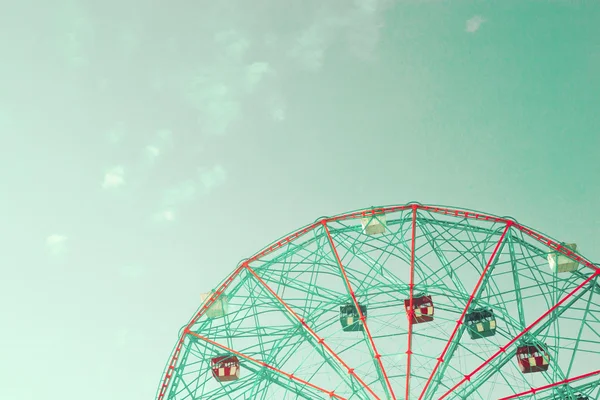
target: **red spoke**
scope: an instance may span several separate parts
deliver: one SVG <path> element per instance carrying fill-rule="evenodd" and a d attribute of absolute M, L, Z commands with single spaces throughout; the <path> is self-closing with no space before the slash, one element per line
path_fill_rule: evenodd
<path fill-rule="evenodd" d="M 463 378 L 462 380 L 452 387 L 438 399 L 440 400 L 446 397 L 465 382 L 471 379 L 475 374 L 492 361 L 500 354 L 506 352 L 507 348 L 517 341 L 521 337 L 548 315 L 551 313 L 562 304 L 593 279 L 600 274 L 600 269 L 599 269 L 569 293 L 562 299 L 528 326 L 521 332 L 484 362 L 470 373 Z"/>
<path fill-rule="evenodd" d="M 381 360 L 381 356 L 378 352 L 375 344 L 367 324 L 367 321 L 360 308 L 353 289 L 348 278 L 344 267 L 342 263 L 328 228 L 327 223 L 324 219 L 322 223 L 324 228 L 340 269 L 343 278 L 363 325 L 373 352 L 374 354 L 374 358 L 379 366 L 390 394 L 393 400 L 397 400 L 393 390 L 385 369 Z"/>
<path fill-rule="evenodd" d="M 455 336 L 458 331 L 469 308 L 473 300 L 479 289 L 481 284 L 499 249 L 506 235 L 512 224 L 512 222 L 508 221 L 503 232 L 496 245 L 487 263 L 468 300 L 458 320 L 457 320 L 453 331 L 437 361 L 419 397 L 419 400 L 423 398 L 429 385 L 441 363 L 444 362 L 444 358 Z"/>
<path fill-rule="evenodd" d="M 507 400 L 516 398 L 531 394 L 535 394 L 541 391 L 554 387 L 569 383 L 575 381 L 583 379 L 596 375 L 600 374 L 600 369 L 592 372 L 573 377 L 571 378 L 565 379 L 561 381 L 531 389 L 523 392 L 499 399 L 500 400 Z"/>
<path fill-rule="evenodd" d="M 163 400 L 166 393 L 175 370 L 184 341 L 185 337 L 185 331 L 188 331 L 199 319 L 214 303 L 232 282 L 243 268 L 243 265 L 237 268 L 229 277 L 207 300 L 198 312 L 187 325 L 179 340 L 175 350 L 167 368 L 160 390 L 158 397 L 158 400 Z"/>
<path fill-rule="evenodd" d="M 340 363 L 342 364 L 349 374 L 353 377 L 372 395 L 377 399 L 380 399 L 367 384 L 355 373 L 354 369 L 349 367 L 329 345 L 312 329 L 308 325 L 303 318 L 293 311 L 289 305 L 279 296 L 272 289 L 253 269 L 246 264 L 245 267 L 280 303 L 295 319 L 299 321 L 302 325 L 327 351 L 331 355 Z"/>
<path fill-rule="evenodd" d="M 262 367 L 267 368 L 280 374 L 292 380 L 313 388 L 324 393 L 329 395 L 330 398 L 334 398 L 342 400 L 346 400 L 345 398 L 334 393 L 334 391 L 329 391 L 305 380 L 297 377 L 292 374 L 283 371 L 262 361 L 256 359 L 252 357 L 239 352 L 205 337 L 194 332 L 188 331 L 186 333 L 231 353 L 243 358 L 256 364 Z"/>
<path fill-rule="evenodd" d="M 408 336 L 407 362 L 406 385 L 406 391 L 405 396 L 406 400 L 409 399 L 410 388 L 411 368 L 412 344 L 413 317 L 414 311 L 413 307 L 414 273 L 415 251 L 416 216 L 417 205 L 412 205 L 412 217 L 411 240 L 411 253 L 410 276 L 409 292 L 410 292 L 408 319 Z"/>

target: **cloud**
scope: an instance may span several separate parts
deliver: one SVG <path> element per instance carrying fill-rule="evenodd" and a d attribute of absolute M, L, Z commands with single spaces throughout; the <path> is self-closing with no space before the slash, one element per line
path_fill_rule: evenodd
<path fill-rule="evenodd" d="M 151 160 L 155 160 L 160 154 L 160 150 L 157 146 L 148 145 L 145 150 L 147 155 Z"/>
<path fill-rule="evenodd" d="M 246 67 L 246 88 L 249 92 L 253 91 L 256 87 L 261 81 L 268 73 L 272 72 L 271 68 L 269 64 L 265 62 L 256 62 Z"/>
<path fill-rule="evenodd" d="M 276 106 L 274 106 L 271 110 L 271 116 L 275 121 L 279 122 L 285 120 L 286 115 L 286 111 L 284 106 L 280 105 Z"/>
<path fill-rule="evenodd" d="M 197 187 L 197 183 L 192 180 L 188 180 L 172 187 L 166 190 L 164 194 L 163 203 L 168 207 L 173 207 L 193 201 L 196 197 L 198 193 Z"/>
<path fill-rule="evenodd" d="M 298 34 L 289 52 L 290 56 L 300 62 L 302 66 L 309 70 L 314 71 L 321 69 L 326 49 L 328 46 L 326 38 L 326 28 L 319 25 L 315 24 Z"/>
<path fill-rule="evenodd" d="M 268 115 L 272 120 L 276 122 L 280 122 L 286 119 L 287 105 L 285 100 L 283 96 L 279 93 L 272 93 L 268 96 L 263 96 L 265 99 L 265 110 Z"/>
<path fill-rule="evenodd" d="M 124 174 L 124 170 L 122 166 L 117 166 L 106 172 L 102 186 L 105 189 L 116 188 L 125 184 Z"/>
<path fill-rule="evenodd" d="M 199 168 L 197 179 L 189 179 L 169 188 L 164 191 L 162 203 L 162 211 L 153 215 L 152 219 L 156 222 L 172 222 L 177 218 L 178 210 L 183 206 L 197 200 L 199 196 L 208 195 L 217 187 L 222 185 L 227 179 L 227 172 L 219 163 L 210 168 Z"/>
<path fill-rule="evenodd" d="M 227 87 L 223 85 L 214 87 L 215 96 L 207 102 L 207 106 L 205 112 L 205 119 L 201 123 L 206 132 L 219 135 L 225 133 L 233 121 L 237 119 L 240 114 L 241 108 L 240 103 L 231 96 Z"/>
<path fill-rule="evenodd" d="M 158 144 L 170 144 L 172 140 L 172 131 L 168 129 L 161 129 L 156 132 L 157 139 L 160 143 Z"/>
<path fill-rule="evenodd" d="M 270 116 L 274 121 L 279 122 L 285 120 L 286 116 L 286 104 L 280 96 L 273 96 L 270 102 Z"/>
<path fill-rule="evenodd" d="M 173 221 L 175 217 L 174 216 L 174 212 L 171 210 L 166 210 L 161 213 L 161 217 L 166 221 Z"/>
<path fill-rule="evenodd" d="M 376 12 L 380 5 L 380 2 L 377 0 L 355 0 L 355 4 L 356 4 L 358 8 L 368 13 L 372 13 Z"/>
<path fill-rule="evenodd" d="M 287 5 L 260 2 L 245 10 L 239 8 L 219 9 L 218 14 L 232 13 L 229 18 L 249 23 L 241 23 L 239 29 L 218 29 L 219 25 L 209 13 L 204 23 L 217 31 L 213 36 L 193 45 L 203 56 L 202 63 L 189 68 L 179 79 L 176 85 L 196 114 L 201 135 L 222 135 L 229 132 L 242 115 L 246 106 L 252 102 L 260 102 L 269 117 L 276 121 L 285 120 L 286 108 L 272 108 L 264 99 L 274 93 L 280 94 L 279 82 L 291 81 L 299 70 L 320 71 L 327 61 L 328 54 L 332 48 L 342 49 L 363 60 L 370 60 L 375 57 L 385 19 L 385 11 L 395 0 L 327 0 L 307 0 L 291 14 Z M 265 18 L 269 13 L 282 11 L 292 16 L 282 21 Z"/>
<path fill-rule="evenodd" d="M 466 21 L 466 26 L 465 28 L 466 32 L 470 33 L 474 33 L 479 30 L 482 24 L 487 21 L 482 17 L 480 16 L 475 16 Z"/>
<path fill-rule="evenodd" d="M 156 132 L 153 140 L 152 141 L 151 146 L 156 148 L 160 151 L 169 147 L 173 146 L 173 132 L 168 129 L 161 129 Z"/>
<path fill-rule="evenodd" d="M 81 67 L 89 65 L 90 61 L 90 56 L 89 51 L 92 49 L 97 30 L 90 12 L 83 5 L 72 2 L 65 7 L 57 7 L 58 12 L 67 23 L 62 24 L 60 36 L 61 39 L 59 44 L 68 64 L 72 67 Z"/>
<path fill-rule="evenodd" d="M 241 60 L 246 53 L 250 45 L 249 39 L 239 32 L 234 30 L 228 30 L 224 31 L 221 31 L 215 34 L 214 39 L 217 45 L 224 50 L 226 55 L 236 60 Z"/>
<path fill-rule="evenodd" d="M 229 79 L 222 79 L 211 78 L 211 74 L 205 72 L 194 78 L 193 84 L 187 94 L 189 100 L 198 113 L 198 122 L 204 133 L 216 135 L 222 135 L 227 131 L 231 123 L 238 118 L 241 112 L 241 105 L 237 92 L 231 85 L 227 85 L 221 82 Z"/>
<path fill-rule="evenodd" d="M 163 153 L 166 150 L 173 146 L 172 131 L 164 129 L 156 132 L 156 133 L 150 144 L 145 147 L 145 153 L 148 160 L 152 163 L 156 161 Z"/>
<path fill-rule="evenodd" d="M 175 214 L 174 210 L 170 209 L 167 209 L 155 214 L 153 219 L 158 222 L 171 222 L 175 220 Z"/>
<path fill-rule="evenodd" d="M 117 144 L 121 141 L 122 137 L 122 134 L 118 132 L 114 131 L 112 131 L 107 134 L 108 141 L 112 144 Z"/>
<path fill-rule="evenodd" d="M 46 246 L 49 252 L 53 255 L 58 255 L 63 254 L 66 250 L 66 245 L 67 237 L 62 235 L 54 234 L 47 237 L 46 242 Z"/>
<path fill-rule="evenodd" d="M 343 44 L 353 55 L 363 59 L 368 59 L 372 58 L 380 39 L 381 30 L 384 25 L 384 11 L 394 1 L 384 0 L 356 0 L 354 6 L 350 6 L 347 0 L 316 2 L 316 18 L 304 29 L 294 35 L 288 47 L 288 55 L 304 69 L 315 72 L 322 68 L 326 60 L 327 53 L 329 49 Z"/>
<path fill-rule="evenodd" d="M 227 177 L 227 173 L 225 169 L 220 165 L 216 165 L 206 170 L 200 170 L 200 181 L 203 186 L 205 190 L 205 193 L 209 193 L 214 188 L 221 185 L 226 181 Z"/>
<path fill-rule="evenodd" d="M 245 94 L 252 93 L 257 86 L 271 69 L 267 62 L 258 62 L 248 63 L 245 59 L 251 44 L 246 34 L 235 30 L 226 30 L 215 33 L 213 44 L 208 43 L 209 47 L 206 51 L 211 54 L 211 63 L 203 63 L 202 67 L 192 70 L 190 78 L 185 78 L 181 83 L 184 94 L 190 105 L 197 111 L 197 119 L 202 134 L 217 135 L 223 135 L 229 130 L 231 125 L 241 114 Z"/>

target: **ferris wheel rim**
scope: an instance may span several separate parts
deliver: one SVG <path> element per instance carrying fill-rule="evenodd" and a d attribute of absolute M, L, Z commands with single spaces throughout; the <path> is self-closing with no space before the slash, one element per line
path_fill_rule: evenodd
<path fill-rule="evenodd" d="M 449 216 L 470 218 L 495 222 L 503 222 L 521 230 L 525 233 L 535 238 L 545 238 L 549 243 L 541 243 L 551 247 L 552 245 L 557 246 L 562 242 L 553 237 L 519 222 L 515 218 L 508 216 L 501 217 L 494 214 L 477 210 L 462 207 L 428 204 L 413 201 L 403 204 L 376 206 L 356 209 L 328 217 L 320 217 L 312 223 L 307 224 L 287 234 L 280 237 L 261 249 L 250 257 L 240 260 L 237 265 L 239 267 L 259 259 L 272 251 L 268 250 L 279 248 L 277 245 L 284 242 L 289 243 L 292 237 L 297 238 L 302 235 L 295 236 L 301 233 L 303 235 L 321 224 L 346 219 L 356 219 L 377 213 L 386 213 L 404 210 L 414 207 L 418 210 L 423 210 L 442 213 Z M 600 266 L 583 257 L 578 261 L 585 266 L 594 270 L 600 270 Z M 566 253 L 562 253 L 570 258 L 572 257 Z"/>

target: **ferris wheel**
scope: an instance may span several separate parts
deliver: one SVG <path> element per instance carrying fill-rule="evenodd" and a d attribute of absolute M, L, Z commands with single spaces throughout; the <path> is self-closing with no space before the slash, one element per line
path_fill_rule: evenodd
<path fill-rule="evenodd" d="M 576 244 L 557 241 L 509 218 L 468 210 L 412 203 L 398 206 L 374 207 L 320 219 L 276 241 L 253 256 L 242 261 L 215 289 L 202 295 L 199 309 L 181 330 L 157 390 L 157 400 L 238 399 L 557 399 L 600 399 L 600 268 L 582 255 Z"/>

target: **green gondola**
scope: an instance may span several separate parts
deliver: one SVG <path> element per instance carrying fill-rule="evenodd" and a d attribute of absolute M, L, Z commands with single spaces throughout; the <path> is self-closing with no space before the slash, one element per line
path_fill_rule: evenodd
<path fill-rule="evenodd" d="M 362 322 L 360 319 L 360 315 L 357 310 L 354 304 L 350 303 L 346 303 L 340 307 L 340 321 L 344 332 L 363 331 L 364 328 Z M 367 307 L 359 304 L 360 310 L 366 320 L 367 314 Z"/>
<path fill-rule="evenodd" d="M 466 315 L 465 320 L 466 326 L 470 336 L 474 340 L 495 335 L 496 331 L 496 320 L 492 309 L 479 309 L 470 312 Z"/>

